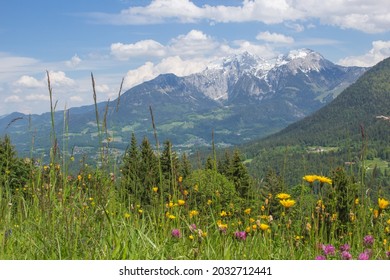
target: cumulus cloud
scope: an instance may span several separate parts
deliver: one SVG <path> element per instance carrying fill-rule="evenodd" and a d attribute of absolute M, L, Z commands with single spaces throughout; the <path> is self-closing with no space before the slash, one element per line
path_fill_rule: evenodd
<path fill-rule="evenodd" d="M 66 76 L 65 72 L 61 71 L 49 71 L 49 75 L 51 84 L 57 86 L 71 86 L 75 85 L 75 81 L 72 79 Z"/>
<path fill-rule="evenodd" d="M 371 33 L 386 31 L 390 29 L 390 5 L 388 5 L 388 0 L 378 0 L 374 1 L 360 0 L 331 0 L 327 1 L 319 0 L 294 1 L 290 0 L 243 0 L 240 4 L 235 6 L 219 5 L 215 6 L 211 5 L 198 6 L 189 0 L 152 0 L 149 5 L 143 6 L 134 6 L 127 9 L 123 10 L 118 14 L 94 13 L 89 15 L 97 21 L 113 24 L 129 25 L 138 24 L 154 24 L 169 21 L 185 22 L 190 23 L 202 20 L 207 20 L 213 22 L 248 22 L 252 21 L 261 22 L 268 24 L 303 21 L 309 19 L 317 19 L 324 24 L 334 25 L 343 28 L 349 28 Z M 299 29 L 303 26 L 294 26 Z"/>
<path fill-rule="evenodd" d="M 338 64 L 346 66 L 356 66 L 369 67 L 374 65 L 386 58 L 390 57 L 390 41 L 376 41 L 372 42 L 372 48 L 367 53 L 360 56 L 352 56 L 341 59 L 338 63 Z"/>
<path fill-rule="evenodd" d="M 279 43 L 286 44 L 290 44 L 294 43 L 294 39 L 292 37 L 286 36 L 282 34 L 276 33 L 271 33 L 268 31 L 264 32 L 260 32 L 256 37 L 257 40 L 260 40 L 272 43 Z"/>
<path fill-rule="evenodd" d="M 4 101 L 6 103 L 20 103 L 24 101 L 20 98 L 21 97 L 16 95 L 13 95 L 6 97 Z"/>
<path fill-rule="evenodd" d="M 143 56 L 155 56 L 160 57 L 165 55 L 165 50 L 164 46 L 157 42 L 153 40 L 143 40 L 133 44 L 129 44 L 117 43 L 111 44 L 111 54 L 115 57 L 120 60 L 126 60 L 132 57 Z"/>
<path fill-rule="evenodd" d="M 78 66 L 81 62 L 82 61 L 78 55 L 77 54 L 73 56 L 70 60 L 65 62 L 68 67 L 74 68 Z"/>
<path fill-rule="evenodd" d="M 159 63 L 155 64 L 151 62 L 147 62 L 139 68 L 132 70 L 128 71 L 125 78 L 124 87 L 126 88 L 130 88 L 141 83 L 152 79 L 156 77 L 161 74 L 172 73 L 178 76 L 186 76 L 204 70 L 207 64 L 208 60 L 196 59 L 184 60 L 178 56 L 174 56 L 172 57 L 168 57 L 164 59 Z"/>
<path fill-rule="evenodd" d="M 70 99 L 70 101 L 77 103 L 80 103 L 84 101 L 82 97 L 80 96 L 71 96 Z"/>
<path fill-rule="evenodd" d="M 43 94 L 30 94 L 25 97 L 25 100 L 30 101 L 46 101 L 50 100 L 49 95 Z"/>
<path fill-rule="evenodd" d="M 24 75 L 18 79 L 15 83 L 18 86 L 29 88 L 37 88 L 44 87 L 45 85 L 43 81 L 39 81 L 35 78 L 27 75 Z"/>

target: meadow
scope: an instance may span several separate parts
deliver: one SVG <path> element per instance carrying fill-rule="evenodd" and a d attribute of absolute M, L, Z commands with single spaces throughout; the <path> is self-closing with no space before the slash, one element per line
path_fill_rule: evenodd
<path fill-rule="evenodd" d="M 241 174 L 221 172 L 215 157 L 211 156 L 208 166 L 187 172 L 175 167 L 175 153 L 170 148 L 161 153 L 157 140 L 154 152 L 157 172 L 145 173 L 142 181 L 139 174 L 135 180 L 133 171 L 125 161 L 118 163 L 109 157 L 103 142 L 109 142 L 97 113 L 96 121 L 100 140 L 100 165 L 87 165 L 84 159 L 77 159 L 71 154 L 59 151 L 55 132 L 51 134 L 52 144 L 49 162 L 31 158 L 17 159 L 18 164 L 14 165 L 15 158 L 12 145 L 3 139 L 1 144 L 0 217 L 0 259 L 21 260 L 49 259 L 56 260 L 113 260 L 120 259 L 143 260 L 309 260 L 317 259 L 332 260 L 368 259 L 373 260 L 390 259 L 390 216 L 388 211 L 389 201 L 381 192 L 373 193 L 365 187 L 364 176 L 358 177 L 343 168 L 337 168 L 329 174 L 308 174 L 301 178 L 301 184 L 294 186 L 285 186 L 272 176 L 259 181 L 251 180 L 245 185 Z M 52 96 L 48 75 L 50 101 Z M 166 155 L 170 164 L 166 165 Z"/>

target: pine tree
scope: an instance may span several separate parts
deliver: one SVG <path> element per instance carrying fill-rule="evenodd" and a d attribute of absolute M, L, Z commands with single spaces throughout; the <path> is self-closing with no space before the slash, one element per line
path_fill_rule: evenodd
<path fill-rule="evenodd" d="M 214 162 L 212 158 L 210 157 L 212 156 L 208 156 L 208 157 L 205 164 L 205 170 L 214 170 Z"/>
<path fill-rule="evenodd" d="M 230 173 L 228 177 L 233 181 L 237 191 L 239 193 L 241 197 L 245 197 L 249 194 L 250 182 L 250 177 L 246 167 L 245 166 L 242 161 L 238 150 L 234 150 L 233 157 L 231 161 L 230 168 Z"/>
<path fill-rule="evenodd" d="M 168 140 L 167 139 L 164 143 L 164 149 L 162 153 L 160 158 L 161 166 L 162 173 L 165 180 L 172 186 L 173 186 L 175 181 L 178 176 L 179 166 L 178 158 L 176 152 L 172 151 L 172 143 Z"/>
<path fill-rule="evenodd" d="M 188 177 L 191 173 L 192 171 L 192 167 L 191 162 L 190 162 L 186 153 L 183 153 L 181 157 L 179 169 L 179 173 L 184 179 Z"/>
<path fill-rule="evenodd" d="M 130 146 L 125 152 L 123 159 L 122 168 L 121 168 L 123 176 L 124 181 L 125 181 L 127 186 L 132 185 L 132 186 L 137 185 L 140 183 L 139 173 L 140 163 L 140 153 L 138 149 L 138 146 L 136 138 L 134 133 L 132 133 L 131 139 Z"/>

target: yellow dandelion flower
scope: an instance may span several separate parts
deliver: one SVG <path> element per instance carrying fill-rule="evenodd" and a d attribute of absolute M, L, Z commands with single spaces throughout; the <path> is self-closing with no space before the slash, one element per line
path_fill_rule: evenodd
<path fill-rule="evenodd" d="M 221 211 L 220 216 L 223 217 L 227 216 L 228 215 L 226 211 Z"/>
<path fill-rule="evenodd" d="M 208 199 L 207 202 L 208 205 L 211 205 L 212 204 L 212 200 Z"/>
<path fill-rule="evenodd" d="M 181 206 L 185 205 L 185 201 L 183 200 L 178 200 L 178 205 Z"/>
<path fill-rule="evenodd" d="M 247 226 L 245 230 L 248 234 L 251 230 L 251 227 L 249 226 L 248 227 Z"/>
<path fill-rule="evenodd" d="M 200 213 L 196 210 L 191 210 L 189 214 L 190 218 L 191 218 L 198 215 Z"/>
<path fill-rule="evenodd" d="M 167 216 L 169 217 L 168 218 L 171 220 L 173 220 L 177 217 L 171 214 Z"/>
<path fill-rule="evenodd" d="M 128 219 L 130 218 L 130 214 L 129 213 L 125 213 L 124 216 L 127 220 Z"/>
<path fill-rule="evenodd" d="M 283 207 L 288 208 L 289 208 L 295 205 L 296 201 L 295 203 L 295 200 L 289 199 L 285 199 L 287 200 L 280 200 L 280 203 Z"/>
<path fill-rule="evenodd" d="M 190 240 L 194 240 L 194 236 L 192 235 L 190 235 L 189 238 Z"/>
<path fill-rule="evenodd" d="M 255 219 L 251 218 L 249 220 L 250 223 L 254 223 L 255 221 Z"/>
<path fill-rule="evenodd" d="M 154 193 L 157 193 L 158 191 L 158 187 L 153 187 L 152 189 Z"/>
<path fill-rule="evenodd" d="M 174 207 L 174 204 L 171 200 L 168 204 L 169 209 L 170 208 Z"/>
<path fill-rule="evenodd" d="M 383 198 L 378 198 L 378 204 L 379 208 L 383 210 L 383 209 L 387 208 L 390 203 L 389 201 Z"/>
<path fill-rule="evenodd" d="M 282 200 L 291 198 L 291 196 L 289 194 L 285 193 L 279 193 L 279 195 L 278 193 L 276 197 L 279 199 L 283 199 Z"/>
<path fill-rule="evenodd" d="M 330 184 L 330 185 L 332 184 L 332 180 L 330 178 L 323 176 L 317 176 L 317 179 L 322 183 Z"/>
<path fill-rule="evenodd" d="M 251 208 L 248 208 L 244 210 L 244 213 L 248 215 L 251 213 Z"/>
<path fill-rule="evenodd" d="M 141 214 L 144 212 L 142 211 L 144 210 L 140 209 L 137 211 Z"/>
<path fill-rule="evenodd" d="M 318 176 L 316 175 L 307 175 L 302 178 L 302 179 L 309 183 L 312 183 L 317 180 Z"/>
<path fill-rule="evenodd" d="M 262 223 L 259 225 L 259 228 L 263 231 L 265 231 L 269 229 L 271 227 L 269 225 Z"/>

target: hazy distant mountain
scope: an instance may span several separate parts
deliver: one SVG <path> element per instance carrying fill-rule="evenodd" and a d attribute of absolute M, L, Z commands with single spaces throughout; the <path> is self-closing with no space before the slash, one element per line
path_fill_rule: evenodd
<path fill-rule="evenodd" d="M 184 77 L 178 77 L 172 74 L 161 75 L 150 81 L 145 82 L 126 91 L 118 100 L 98 104 L 100 120 L 100 124 L 106 124 L 107 135 L 110 139 L 110 146 L 124 150 L 128 144 L 130 135 L 133 131 L 139 139 L 146 136 L 151 138 L 153 134 L 149 106 L 153 109 L 159 140 L 169 139 L 179 148 L 187 149 L 211 144 L 211 133 L 214 131 L 216 145 L 222 146 L 237 144 L 271 134 L 304 117 L 322 107 L 337 96 L 341 91 L 354 82 L 367 69 L 358 67 L 342 67 L 327 60 L 318 53 L 307 49 L 293 51 L 272 60 L 265 60 L 247 52 L 229 57 L 211 64 L 204 71 Z M 59 144 L 66 143 L 70 147 L 76 146 L 79 153 L 88 152 L 98 145 L 97 131 L 94 105 L 77 108 L 72 108 L 67 113 L 57 112 L 55 117 L 56 127 Z M 0 118 L 0 127 L 2 134 L 7 133 L 11 135 L 12 141 L 20 151 L 30 151 L 31 141 L 34 135 L 34 149 L 48 148 L 50 131 L 50 114 L 26 116 L 16 113 Z M 66 131 L 67 138 L 60 137 Z M 67 125 L 63 125 L 66 118 Z"/>

